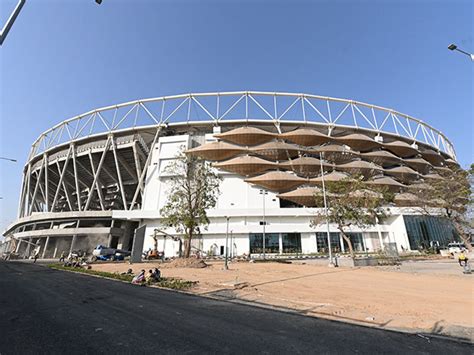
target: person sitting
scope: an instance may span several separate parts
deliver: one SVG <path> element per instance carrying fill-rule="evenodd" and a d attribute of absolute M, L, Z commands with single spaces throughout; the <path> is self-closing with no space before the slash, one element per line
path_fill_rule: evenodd
<path fill-rule="evenodd" d="M 154 280 L 158 282 L 161 280 L 161 272 L 158 268 L 154 268 L 153 273 Z"/>
<path fill-rule="evenodd" d="M 146 278 L 145 278 L 148 283 L 157 282 L 161 281 L 160 280 L 161 273 L 159 269 L 158 268 L 154 268 L 156 269 L 151 270 L 147 273 Z"/>
<path fill-rule="evenodd" d="M 141 285 L 145 280 L 145 270 L 141 270 L 135 277 L 134 276 L 131 282 L 133 284 Z"/>

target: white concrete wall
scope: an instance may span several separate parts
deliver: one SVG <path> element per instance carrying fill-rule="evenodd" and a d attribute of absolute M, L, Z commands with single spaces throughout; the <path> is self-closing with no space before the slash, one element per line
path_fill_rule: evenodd
<path fill-rule="evenodd" d="M 263 227 L 260 223 L 263 219 L 263 199 L 265 199 L 266 233 L 301 233 L 301 244 L 303 253 L 313 253 L 317 252 L 315 232 L 325 232 L 327 227 L 324 223 L 312 228 L 309 223 L 315 214 L 316 209 L 304 208 L 280 208 L 276 193 L 269 191 L 267 195 L 260 194 L 260 188 L 249 184 L 244 181 L 244 177 L 225 172 L 220 172 L 223 180 L 220 186 L 220 194 L 215 208 L 207 212 L 211 222 L 207 229 L 202 229 L 202 250 L 207 253 L 212 248 L 216 248 L 216 253 L 220 255 L 220 247 L 225 245 L 226 217 L 229 216 L 229 232 L 233 237 L 233 243 L 238 255 L 249 254 L 249 233 L 262 233 Z M 146 224 L 147 228 L 144 249 L 153 248 L 153 243 L 152 235 L 155 228 L 164 229 L 160 224 L 160 217 L 159 210 L 166 202 L 169 177 L 164 171 L 165 167 L 174 159 L 181 147 L 190 147 L 191 138 L 198 141 L 208 142 L 214 140 L 212 134 L 208 134 L 204 137 L 193 137 L 186 135 L 167 137 L 161 137 L 153 149 L 153 155 L 147 175 L 142 211 L 116 212 L 117 217 L 125 215 L 136 220 L 141 218 L 141 225 Z M 413 213 L 397 208 L 392 208 L 390 217 L 380 226 L 373 226 L 363 229 L 352 226 L 349 231 L 363 233 L 365 244 L 371 252 L 380 248 L 379 232 L 382 237 L 383 243 L 396 242 L 399 250 L 409 247 L 402 212 Z M 158 247 L 160 251 L 164 250 L 167 257 L 176 256 L 178 252 L 179 243 L 168 238 L 159 240 Z M 166 230 L 169 234 L 176 235 L 176 230 Z M 335 226 L 330 226 L 331 232 L 338 232 Z"/>

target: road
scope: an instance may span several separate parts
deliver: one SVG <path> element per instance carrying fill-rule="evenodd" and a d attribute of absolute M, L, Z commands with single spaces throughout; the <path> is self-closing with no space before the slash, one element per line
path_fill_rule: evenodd
<path fill-rule="evenodd" d="M 153 353 L 336 353 L 404 353 L 471 354 L 473 349 L 470 345 L 443 339 L 432 338 L 428 340 L 418 336 L 374 329 L 238 304 L 152 288 L 140 287 L 105 279 L 53 270 L 34 264 L 11 262 L 0 262 L 0 354 L 16 354 Z"/>

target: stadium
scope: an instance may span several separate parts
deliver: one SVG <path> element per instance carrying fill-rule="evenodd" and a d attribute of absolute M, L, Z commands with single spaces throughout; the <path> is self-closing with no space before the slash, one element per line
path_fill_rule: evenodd
<path fill-rule="evenodd" d="M 214 257 L 225 254 L 226 236 L 230 256 L 253 255 L 323 254 L 328 252 L 328 239 L 334 252 L 343 253 L 348 249 L 335 226 L 329 225 L 331 237 L 327 238 L 327 225 L 309 226 L 318 208 L 312 195 L 321 188 L 322 180 L 337 181 L 355 174 L 362 174 L 367 184 L 382 186 L 396 194 L 389 218 L 382 223 L 362 229 L 353 226 L 349 236 L 357 252 L 375 252 L 389 248 L 400 251 L 416 250 L 433 242 L 445 245 L 454 239 L 453 227 L 441 219 L 419 214 L 413 207 L 413 189 L 424 189 L 429 179 L 441 179 L 440 172 L 458 166 L 453 145 L 443 133 L 423 121 L 391 109 L 351 100 L 305 94 L 247 91 L 189 94 L 139 100 L 97 109 L 66 120 L 42 133 L 34 143 L 24 168 L 17 219 L 4 232 L 9 250 L 27 258 L 37 246 L 40 258 L 57 258 L 61 253 L 81 250 L 90 253 L 97 244 L 121 249 L 142 251 L 151 248 L 158 240 L 158 249 L 170 257 L 178 255 L 181 235 L 161 225 L 160 209 L 167 201 L 169 173 L 164 170 L 180 149 L 210 161 L 222 177 L 221 190 L 216 208 L 208 211 L 210 223 L 193 242 L 193 251 Z"/>

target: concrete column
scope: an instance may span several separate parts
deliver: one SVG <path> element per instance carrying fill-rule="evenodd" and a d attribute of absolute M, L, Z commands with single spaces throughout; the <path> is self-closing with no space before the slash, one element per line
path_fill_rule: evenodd
<path fill-rule="evenodd" d="M 318 248 L 317 237 L 317 233 L 314 233 L 315 239 L 315 250 L 317 254 L 318 252 Z"/>
<path fill-rule="evenodd" d="M 279 254 L 282 254 L 283 252 L 283 240 L 281 232 L 279 235 Z"/>
<path fill-rule="evenodd" d="M 380 247 L 382 251 L 385 249 L 380 226 L 378 222 L 379 222 L 377 216 L 376 219 L 376 226 L 379 240 L 380 244 Z"/>
<path fill-rule="evenodd" d="M 47 250 L 50 238 L 50 236 L 47 236 L 44 247 L 42 255 L 42 259 L 46 258 L 45 257 L 46 251 Z"/>
<path fill-rule="evenodd" d="M 343 253 L 345 252 L 344 241 L 342 236 L 340 232 L 339 235 L 339 240 L 342 254 Z"/>
<path fill-rule="evenodd" d="M 15 253 L 18 253 L 20 248 L 21 242 L 23 240 L 19 239 L 18 238 L 18 243 L 16 248 Z"/>
<path fill-rule="evenodd" d="M 109 248 L 111 247 L 112 239 L 112 237 L 113 239 L 112 234 L 109 234 L 108 238 L 107 247 Z"/>
<path fill-rule="evenodd" d="M 30 243 L 32 243 L 32 239 L 30 236 L 29 241 L 29 243 L 27 245 L 25 253 L 25 254 L 28 258 L 30 254 L 31 245 Z"/>
<path fill-rule="evenodd" d="M 69 253 L 72 253 L 76 239 L 77 236 L 75 235 L 73 235 L 70 248 Z"/>

